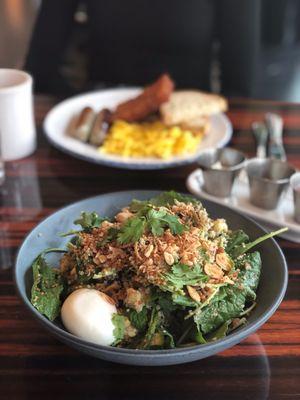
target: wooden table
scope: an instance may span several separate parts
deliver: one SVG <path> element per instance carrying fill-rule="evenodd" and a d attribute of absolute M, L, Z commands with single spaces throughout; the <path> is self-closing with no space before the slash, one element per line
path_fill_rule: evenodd
<path fill-rule="evenodd" d="M 46 112 L 55 103 L 54 99 L 38 96 L 36 100 L 36 119 L 39 130 L 37 152 L 32 156 L 6 165 L 7 180 L 1 191 L 1 227 L 0 238 L 1 254 L 0 289 L 0 399 L 67 399 L 71 398 L 94 399 L 223 399 L 300 399 L 300 274 L 299 245 L 283 240 L 279 242 L 288 260 L 289 272 L 289 286 L 284 300 L 275 314 L 260 330 L 238 345 L 216 356 L 189 364 L 167 367 L 138 367 L 118 365 L 85 356 L 69 348 L 52 337 L 31 317 L 16 294 L 13 279 L 13 262 L 16 252 L 24 237 L 40 220 L 60 207 L 84 197 L 112 191 L 130 189 L 168 189 L 185 190 L 185 177 L 196 165 L 156 172 L 123 171 L 90 164 L 70 157 L 55 149 L 47 143 L 41 132 L 41 124 Z M 290 162 L 300 169 L 300 105 L 242 100 L 231 100 L 229 116 L 235 129 L 231 145 L 253 156 L 254 146 L 249 129 L 252 121 L 261 119 L 266 111 L 277 111 L 283 116 L 285 125 L 284 140 Z"/>

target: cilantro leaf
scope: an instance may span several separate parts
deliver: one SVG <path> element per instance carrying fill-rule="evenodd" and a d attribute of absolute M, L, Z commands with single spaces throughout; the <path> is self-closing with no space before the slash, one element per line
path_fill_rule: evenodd
<path fill-rule="evenodd" d="M 91 212 L 91 213 L 82 211 L 80 217 L 74 221 L 74 224 L 78 225 L 82 225 L 81 226 L 84 231 L 89 231 L 94 228 L 99 227 L 104 220 L 105 222 L 105 218 L 101 218 L 96 212 Z"/>
<path fill-rule="evenodd" d="M 184 286 L 189 285 L 193 286 L 202 282 L 206 282 L 208 279 L 207 275 L 204 274 L 201 267 L 197 264 L 193 267 L 184 264 L 178 263 L 173 265 L 169 273 L 165 274 L 167 281 L 167 285 L 170 285 L 172 289 L 179 290 L 183 288 Z"/>
<path fill-rule="evenodd" d="M 181 234 L 186 228 L 179 220 L 176 216 L 170 214 L 165 210 L 156 210 L 150 208 L 145 211 L 144 209 L 142 215 L 139 213 L 135 216 L 127 220 L 122 226 L 119 231 L 117 235 L 117 239 L 120 244 L 132 243 L 138 241 L 145 231 L 150 231 L 153 235 L 158 236 L 163 234 L 165 228 L 169 228 L 173 234 Z"/>
<path fill-rule="evenodd" d="M 109 228 L 107 233 L 105 237 L 101 240 L 97 242 L 97 248 L 101 248 L 102 247 L 108 243 L 114 240 L 116 240 L 119 232 L 119 229 L 115 228 L 116 227 L 113 227 Z"/>
<path fill-rule="evenodd" d="M 112 322 L 115 328 L 114 327 L 113 333 L 115 340 L 113 344 L 115 345 L 121 342 L 123 339 L 125 335 L 125 325 L 126 317 L 115 313 L 112 317 Z"/>
<path fill-rule="evenodd" d="M 118 243 L 123 244 L 125 244 L 138 241 L 143 234 L 144 233 L 145 225 L 146 223 L 145 218 L 133 217 L 129 219 L 128 219 L 121 228 L 118 234 L 117 235 L 117 239 Z"/>
<path fill-rule="evenodd" d="M 180 234 L 187 228 L 182 224 L 181 224 L 177 216 L 169 214 L 166 210 L 158 210 L 150 209 L 147 213 L 146 217 L 147 221 L 147 227 L 154 235 L 158 236 L 163 234 L 165 228 L 169 228 L 173 234 Z"/>
<path fill-rule="evenodd" d="M 169 192 L 164 192 L 153 198 L 149 200 L 149 203 L 155 206 L 171 206 L 175 204 L 175 200 L 176 201 L 187 203 L 198 204 L 200 203 L 196 199 L 191 196 L 182 194 L 174 191 L 167 191 Z"/>
<path fill-rule="evenodd" d="M 175 204 L 175 201 L 186 203 L 199 204 L 200 202 L 191 196 L 178 193 L 174 191 L 167 191 L 169 192 L 164 192 L 148 200 L 142 201 L 134 199 L 130 205 L 130 211 L 135 212 L 139 212 L 144 208 L 150 205 L 158 207 L 167 206 L 171 206 Z"/>
<path fill-rule="evenodd" d="M 42 255 L 41 255 L 36 258 L 32 265 L 33 277 L 33 285 L 31 291 L 31 302 L 36 309 L 50 320 L 54 320 L 60 313 L 61 301 L 60 297 L 64 289 L 63 279 L 59 271 L 49 266 Z"/>

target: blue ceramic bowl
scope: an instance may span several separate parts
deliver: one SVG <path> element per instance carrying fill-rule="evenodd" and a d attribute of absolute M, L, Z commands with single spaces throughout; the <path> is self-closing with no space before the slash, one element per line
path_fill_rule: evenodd
<path fill-rule="evenodd" d="M 138 350 L 109 347 L 98 345 L 82 340 L 66 331 L 59 321 L 51 322 L 39 313 L 30 303 L 30 292 L 32 284 L 32 272 L 30 267 L 33 261 L 40 252 L 46 248 L 53 247 L 63 247 L 69 239 L 60 237 L 59 233 L 75 228 L 72 221 L 83 211 L 95 211 L 104 216 L 113 216 L 121 208 L 125 206 L 134 198 L 144 200 L 152 197 L 160 193 L 155 191 L 127 191 L 96 196 L 75 203 L 61 209 L 47 218 L 31 231 L 20 248 L 16 259 L 15 270 L 15 280 L 18 291 L 25 305 L 36 319 L 52 334 L 65 343 L 76 349 L 92 356 L 106 360 L 125 364 L 140 365 L 167 365 L 184 363 L 208 357 L 235 345 L 254 332 L 271 317 L 283 299 L 286 290 L 288 275 L 286 262 L 282 252 L 276 242 L 272 238 L 257 247 L 261 254 L 263 265 L 262 272 L 257 294 L 257 306 L 252 312 L 246 325 L 233 332 L 228 336 L 215 342 L 203 345 L 167 350 Z M 203 201 L 204 205 L 213 218 L 222 217 L 226 219 L 231 229 L 244 229 L 252 240 L 266 232 L 261 227 L 251 220 L 223 206 L 212 203 L 208 201 Z M 59 254 L 49 254 L 48 261 L 58 264 Z"/>

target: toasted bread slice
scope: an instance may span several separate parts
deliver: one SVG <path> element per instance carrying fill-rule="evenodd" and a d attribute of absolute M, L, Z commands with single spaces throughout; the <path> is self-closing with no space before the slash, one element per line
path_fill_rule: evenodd
<path fill-rule="evenodd" d="M 187 122 L 182 123 L 179 125 L 182 129 L 186 129 L 191 131 L 196 134 L 207 134 L 209 130 L 211 125 L 209 116 L 202 116 L 195 119 L 191 120 L 187 123 Z"/>
<path fill-rule="evenodd" d="M 218 95 L 206 93 L 200 91 L 189 90 L 185 91 L 176 91 L 172 93 L 168 101 L 164 103 L 160 106 L 160 112 L 164 123 L 168 125 L 183 124 L 188 124 L 190 120 L 195 120 L 201 117 L 210 115 L 225 111 L 227 110 L 227 103 L 226 99 Z"/>

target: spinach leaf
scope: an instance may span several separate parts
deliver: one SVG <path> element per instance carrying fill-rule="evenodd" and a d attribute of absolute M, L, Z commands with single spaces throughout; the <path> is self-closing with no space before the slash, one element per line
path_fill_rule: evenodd
<path fill-rule="evenodd" d="M 39 255 L 32 264 L 33 276 L 33 285 L 31 291 L 31 302 L 38 311 L 52 321 L 59 315 L 61 304 L 61 295 L 64 289 L 64 284 L 63 279 L 59 271 L 49 266 L 42 255 Z"/>
<path fill-rule="evenodd" d="M 119 314 L 113 314 L 112 318 L 112 322 L 115 328 L 114 327 L 113 333 L 115 340 L 113 344 L 115 345 L 121 342 L 123 339 L 125 335 L 125 325 L 126 317 L 123 316 Z"/>
<path fill-rule="evenodd" d="M 152 288 L 151 297 L 151 306 L 154 307 L 158 305 L 163 314 L 165 319 L 169 320 L 172 316 L 174 312 L 178 309 L 178 305 L 175 304 L 172 298 L 172 296 L 170 292 L 166 292 L 162 291 L 157 288 Z"/>
<path fill-rule="evenodd" d="M 198 303 L 184 295 L 182 295 L 178 293 L 174 293 L 173 292 L 172 297 L 174 304 L 179 305 L 185 307 L 197 307 L 198 305 Z"/>
<path fill-rule="evenodd" d="M 79 225 L 81 225 L 82 229 L 87 232 L 94 228 L 99 227 L 104 220 L 105 222 L 105 218 L 101 218 L 96 212 L 91 212 L 91 213 L 82 211 L 80 217 L 74 221 L 74 224 Z"/>
<path fill-rule="evenodd" d="M 201 344 L 206 344 L 207 342 L 207 341 L 199 330 L 197 330 L 194 335 L 193 338 L 196 342 L 196 343 Z"/>
<path fill-rule="evenodd" d="M 247 300 L 255 300 L 256 296 L 256 292 L 260 277 L 261 269 L 261 258 L 259 252 L 256 252 L 245 255 L 239 264 L 240 271 L 239 274 L 238 281 L 245 292 L 245 296 Z"/>
<path fill-rule="evenodd" d="M 144 308 L 139 312 L 138 312 L 135 310 L 131 309 L 129 313 L 129 319 L 132 325 L 140 332 L 144 331 L 146 329 L 148 322 L 148 312 L 146 307 L 142 307 Z"/>
<path fill-rule="evenodd" d="M 226 321 L 232 318 L 238 317 L 243 310 L 246 302 L 245 292 L 236 287 L 231 287 L 228 286 L 220 288 L 220 289 L 218 294 L 214 297 L 212 302 L 194 314 L 194 320 L 198 328 L 198 330 L 205 334 L 209 333 L 215 330 Z"/>
<path fill-rule="evenodd" d="M 232 320 L 230 319 L 226 321 L 220 326 L 220 327 L 213 332 L 207 335 L 206 338 L 207 341 L 215 341 L 225 337 L 228 333 L 229 329 L 229 325 L 231 324 Z"/>

